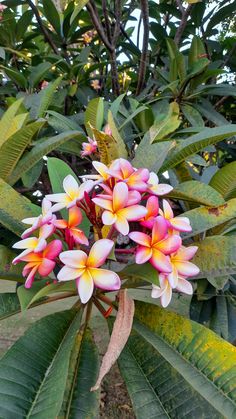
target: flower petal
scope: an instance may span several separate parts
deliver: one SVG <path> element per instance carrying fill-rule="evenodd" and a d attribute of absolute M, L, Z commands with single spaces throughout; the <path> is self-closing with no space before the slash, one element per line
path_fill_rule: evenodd
<path fill-rule="evenodd" d="M 184 276 L 189 277 L 198 275 L 200 271 L 198 267 L 194 264 L 190 262 L 186 261 L 180 262 L 181 261 L 176 261 L 174 262 L 176 269 L 177 269 L 179 274 Z"/>
<path fill-rule="evenodd" d="M 52 240 L 54 241 L 50 242 L 44 250 L 43 253 L 43 257 L 47 258 L 48 259 L 55 259 L 59 254 L 62 250 L 62 244 L 60 240 Z"/>
<path fill-rule="evenodd" d="M 112 249 L 114 245 L 114 241 L 107 239 L 101 239 L 97 241 L 96 241 L 92 247 L 89 254 L 87 261 L 87 266 L 96 268 L 99 267 L 104 264 L 104 263 L 111 252 Z"/>
<path fill-rule="evenodd" d="M 153 289 L 152 287 L 151 297 L 154 298 L 160 298 L 163 293 L 164 291 L 165 293 L 165 288 L 161 288 L 155 285 L 152 285 Z"/>
<path fill-rule="evenodd" d="M 25 284 L 25 288 L 31 288 L 35 275 L 38 269 L 38 265 L 36 265 L 30 272 L 27 278 L 26 279 Z"/>
<path fill-rule="evenodd" d="M 84 198 L 84 194 L 85 192 L 89 193 L 93 188 L 94 186 L 94 182 L 92 180 L 88 180 L 84 182 L 79 186 L 78 195 L 75 197 L 79 200 L 82 200 Z"/>
<path fill-rule="evenodd" d="M 81 223 L 82 219 L 82 214 L 80 209 L 76 206 L 75 206 L 69 209 L 69 215 L 68 226 L 69 228 L 74 227 L 75 227 Z"/>
<path fill-rule="evenodd" d="M 128 200 L 126 205 L 129 206 L 134 205 L 140 202 L 141 200 L 141 195 L 138 191 L 134 190 L 130 191 L 129 190 L 128 196 Z"/>
<path fill-rule="evenodd" d="M 126 218 L 123 217 L 117 214 L 117 219 L 115 223 L 115 226 L 118 232 L 119 231 L 122 235 L 126 236 L 129 232 L 129 224 Z"/>
<path fill-rule="evenodd" d="M 161 241 L 155 244 L 154 247 L 162 252 L 163 254 L 168 255 L 172 253 L 177 251 L 180 247 L 182 243 L 181 237 L 177 235 L 172 235 Z"/>
<path fill-rule="evenodd" d="M 56 220 L 54 223 L 54 225 L 56 228 L 63 229 L 64 229 L 68 227 L 68 223 L 67 221 L 63 219 L 58 219 L 60 220 Z"/>
<path fill-rule="evenodd" d="M 17 242 L 11 247 L 18 249 L 33 249 L 37 246 L 38 242 L 38 239 L 35 237 L 30 237 L 32 238 L 28 238 Z"/>
<path fill-rule="evenodd" d="M 163 308 L 167 307 L 169 304 L 171 300 L 172 296 L 172 289 L 169 283 L 168 284 L 168 280 L 166 280 L 167 284 L 165 290 L 161 296 L 160 299 L 161 304 Z"/>
<path fill-rule="evenodd" d="M 187 247 L 181 246 L 181 247 L 178 251 L 174 257 L 174 260 L 185 261 L 187 261 L 193 258 L 193 257 L 197 251 L 198 250 L 198 246 L 191 246 Z"/>
<path fill-rule="evenodd" d="M 151 237 L 144 233 L 140 232 L 131 232 L 129 235 L 130 238 L 135 242 L 143 246 L 150 247 L 151 245 Z"/>
<path fill-rule="evenodd" d="M 72 200 L 76 198 L 74 197 L 77 197 L 79 192 L 79 187 L 78 183 L 75 178 L 71 175 L 69 175 L 71 174 L 67 175 L 63 181 L 63 187 L 65 191 L 70 197 Z"/>
<path fill-rule="evenodd" d="M 101 198 L 93 198 L 92 200 L 96 205 L 109 211 L 113 212 L 112 201 L 107 199 Z"/>
<path fill-rule="evenodd" d="M 152 255 L 152 251 L 151 248 L 144 246 L 138 246 L 136 253 L 136 263 L 138 264 L 142 264 L 146 262 L 150 259 Z"/>
<path fill-rule="evenodd" d="M 102 220 L 104 225 L 111 225 L 115 223 L 117 219 L 117 218 L 116 214 L 114 214 L 110 211 L 105 210 L 102 215 Z"/>
<path fill-rule="evenodd" d="M 169 275 L 168 273 L 168 280 L 172 288 L 176 288 L 178 283 L 178 272 L 174 264 L 172 264 L 172 271 Z"/>
<path fill-rule="evenodd" d="M 167 225 L 166 221 L 163 216 L 158 216 L 154 224 L 152 232 L 152 244 L 158 243 L 159 241 L 163 240 L 167 233 Z"/>
<path fill-rule="evenodd" d="M 66 265 L 67 265 L 72 268 L 84 268 L 86 265 L 87 260 L 87 256 L 86 253 L 80 250 L 68 250 L 70 251 L 65 251 L 60 254 L 60 260 Z"/>
<path fill-rule="evenodd" d="M 144 207 L 140 205 L 133 205 L 126 208 L 121 209 L 117 214 L 118 218 L 120 216 L 125 218 L 129 221 L 135 221 L 139 220 L 144 217 L 147 213 L 147 209 Z"/>
<path fill-rule="evenodd" d="M 84 273 L 85 269 L 72 268 L 67 266 L 64 266 L 59 272 L 57 276 L 58 280 L 61 281 L 67 281 L 78 278 L 79 277 Z"/>
<path fill-rule="evenodd" d="M 91 297 L 93 293 L 94 287 L 94 283 L 92 278 L 91 275 L 88 270 L 85 270 L 81 277 L 76 280 L 77 290 L 78 288 L 78 293 L 83 304 L 86 304 Z"/>
<path fill-rule="evenodd" d="M 82 230 L 78 229 L 71 229 L 70 231 L 73 238 L 74 238 L 75 242 L 79 244 L 83 244 L 87 246 L 89 245 L 89 242 L 86 236 Z"/>
<path fill-rule="evenodd" d="M 108 167 L 104 164 L 100 162 L 96 161 L 92 161 L 94 162 L 92 163 L 97 172 L 102 176 L 104 180 L 106 180 L 111 176 L 108 173 Z"/>
<path fill-rule="evenodd" d="M 38 268 L 38 271 L 41 276 L 47 276 L 51 273 L 54 268 L 56 264 L 54 261 L 44 258 Z"/>
<path fill-rule="evenodd" d="M 157 270 L 161 272 L 168 273 L 172 272 L 172 269 L 171 264 L 168 257 L 166 256 L 161 252 L 160 251 L 153 248 L 152 251 L 152 258 L 151 256 L 150 262 Z"/>
<path fill-rule="evenodd" d="M 192 227 L 191 226 L 188 218 L 186 217 L 176 217 L 170 220 L 170 222 L 171 226 L 176 230 L 184 232 L 190 232 L 192 231 Z"/>
<path fill-rule="evenodd" d="M 47 244 L 46 240 L 43 238 L 39 238 L 38 241 L 37 245 L 34 249 L 34 252 L 37 253 L 41 252 L 46 248 Z"/>
<path fill-rule="evenodd" d="M 180 292 L 182 292 L 186 294 L 191 295 L 193 294 L 193 288 L 191 283 L 184 278 L 179 278 L 177 287 L 176 289 Z"/>
<path fill-rule="evenodd" d="M 49 201 L 54 202 L 56 202 L 67 205 L 68 201 L 68 198 L 66 193 L 57 193 L 55 194 L 50 194 L 46 195 L 46 197 Z M 52 211 L 52 208 L 51 209 Z"/>
<path fill-rule="evenodd" d="M 146 206 L 147 210 L 147 214 L 146 218 L 152 217 L 156 217 L 158 215 L 159 211 L 159 201 L 157 197 L 155 196 L 150 196 L 147 201 Z"/>
<path fill-rule="evenodd" d="M 127 205 L 128 197 L 128 189 L 127 185 L 123 182 L 120 182 L 116 184 L 113 190 L 113 211 L 116 212 L 121 209 L 125 207 Z"/>
<path fill-rule="evenodd" d="M 121 282 L 119 277 L 115 272 L 105 269 L 90 268 L 89 271 L 93 279 L 95 285 L 100 288 L 106 290 L 116 290 L 120 289 Z"/>
<path fill-rule="evenodd" d="M 174 216 L 172 209 L 168 201 L 164 199 L 163 200 L 163 205 L 164 217 L 168 220 L 172 219 Z"/>

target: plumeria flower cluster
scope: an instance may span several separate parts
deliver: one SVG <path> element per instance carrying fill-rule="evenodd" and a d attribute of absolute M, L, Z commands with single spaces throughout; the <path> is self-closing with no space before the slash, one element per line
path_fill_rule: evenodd
<path fill-rule="evenodd" d="M 152 298 L 159 298 L 163 307 L 167 306 L 170 302 L 173 290 L 192 295 L 193 290 L 188 278 L 198 275 L 199 271 L 198 267 L 190 262 L 197 250 L 196 246 L 185 247 L 182 243 L 181 232 L 191 232 L 189 218 L 174 215 L 171 205 L 163 196 L 173 190 L 170 185 L 160 183 L 157 175 L 145 168 L 135 169 L 130 162 L 121 158 L 115 160 L 108 166 L 98 161 L 93 161 L 94 173 L 83 177 L 83 182 L 79 183 L 72 175 L 68 175 L 63 182 L 64 193 L 46 195 L 42 202 L 42 214 L 37 217 L 29 218 L 22 220 L 29 226 L 22 235 L 22 239 L 12 247 L 24 250 L 14 259 L 13 263 L 27 262 L 22 273 L 26 277 L 25 286 L 30 289 L 36 275 L 44 277 L 50 275 L 57 265 L 57 277 L 58 281 L 66 281 L 75 280 L 81 302 L 85 304 L 95 295 L 98 289 L 106 291 L 115 291 L 121 288 L 121 282 L 119 274 L 109 269 L 112 256 L 123 262 L 122 253 L 129 258 L 135 257 L 136 264 L 150 263 L 154 268 L 159 279 L 159 286 L 153 285 Z M 80 227 L 84 216 L 88 218 L 91 224 L 91 231 L 87 237 Z M 129 248 L 117 248 L 119 236 L 129 237 Z M 66 219 L 61 219 L 60 212 L 66 208 L 68 215 Z M 127 263 L 131 260 L 126 258 Z"/>

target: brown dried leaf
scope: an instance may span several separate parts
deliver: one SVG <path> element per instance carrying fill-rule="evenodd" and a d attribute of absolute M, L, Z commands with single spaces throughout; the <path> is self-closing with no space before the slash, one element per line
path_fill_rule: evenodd
<path fill-rule="evenodd" d="M 118 358 L 124 347 L 127 341 L 131 331 L 133 321 L 134 311 L 134 302 L 127 294 L 127 289 L 122 289 L 119 293 L 119 306 L 117 316 L 113 328 L 109 344 L 107 350 L 106 354 L 104 355 L 100 369 L 98 378 L 95 386 L 91 388 L 91 391 L 94 391 L 98 389 L 104 377 L 109 371 Z"/>

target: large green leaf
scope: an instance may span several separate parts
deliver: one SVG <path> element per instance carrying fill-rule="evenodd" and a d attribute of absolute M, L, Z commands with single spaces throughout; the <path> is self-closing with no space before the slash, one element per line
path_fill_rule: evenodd
<path fill-rule="evenodd" d="M 56 31 L 59 36 L 63 34 L 61 34 L 61 29 L 60 16 L 56 7 L 53 1 L 51 0 L 43 0 L 43 7 L 44 13 L 46 17 Z"/>
<path fill-rule="evenodd" d="M 1 135 L 0 144 L 0 148 L 6 140 L 11 134 L 12 129 L 12 125 L 14 125 L 15 117 L 17 113 L 22 105 L 23 99 L 19 99 L 14 102 L 7 110 L 3 115 L 0 121 L 0 129 Z M 14 133 L 13 131 L 12 134 Z"/>
<path fill-rule="evenodd" d="M 1 66 L 1 67 L 6 75 L 10 78 L 9 79 L 13 80 L 17 85 L 18 86 L 24 89 L 27 87 L 27 80 L 24 76 L 19 70 L 15 70 L 9 67 Z"/>
<path fill-rule="evenodd" d="M 74 346 L 71 357 L 66 388 L 63 405 L 60 413 L 58 419 L 72 418 L 89 419 L 98 418 L 99 406 L 99 392 L 91 392 L 90 390 L 97 378 L 99 367 L 99 361 L 98 352 L 95 344 L 94 343 L 91 331 L 87 329 L 82 337 L 81 333 L 77 334 L 76 340 Z"/>
<path fill-rule="evenodd" d="M 187 181 L 180 184 L 172 191 L 167 195 L 168 198 L 177 199 L 193 202 L 208 206 L 218 206 L 224 204 L 225 202 L 221 194 L 217 192 L 214 188 L 208 185 L 198 181 Z"/>
<path fill-rule="evenodd" d="M 236 413 L 235 389 L 236 385 L 236 348 L 220 338 L 215 334 L 201 325 L 156 306 L 140 302 L 136 302 L 135 320 L 133 326 L 135 333 L 128 342 L 127 349 L 130 362 L 132 359 L 130 370 L 127 358 L 123 359 L 123 371 L 126 366 L 128 372 L 124 376 L 128 382 L 128 389 L 134 405 L 135 412 L 138 418 L 163 417 L 195 418 L 204 417 L 221 418 L 225 417 L 233 419 Z M 142 401 L 138 400 L 138 394 Z M 144 383 L 144 388 L 140 385 Z"/>
<path fill-rule="evenodd" d="M 179 142 L 175 149 L 171 154 L 166 160 L 161 169 L 163 172 L 173 167 L 186 160 L 190 156 L 197 153 L 209 145 L 214 144 L 218 142 L 231 137 L 236 134 L 236 125 L 234 124 L 230 125 L 229 124 L 214 128 L 206 128 L 199 133 Z"/>
<path fill-rule="evenodd" d="M 74 138 L 79 139 L 84 136 L 80 132 L 76 131 L 67 131 L 53 137 L 45 138 L 37 142 L 37 143 L 27 155 L 22 157 L 22 158 L 18 163 L 12 175 L 10 180 L 10 184 L 13 185 L 20 179 L 23 173 L 27 171 L 37 163 L 42 158 L 53 150 L 58 148 L 66 142 Z"/>
<path fill-rule="evenodd" d="M 211 18 L 206 28 L 205 35 L 205 36 L 209 36 L 211 34 L 212 30 L 216 25 L 220 24 L 223 20 L 229 16 L 230 16 L 235 13 L 236 7 L 236 3 L 234 0 L 233 2 L 229 4 L 224 7 L 221 7 Z"/>
<path fill-rule="evenodd" d="M 25 229 L 25 225 L 21 221 L 22 219 L 38 215 L 40 214 L 40 208 L 33 204 L 26 198 L 18 193 L 5 182 L 0 178 L 0 223 L 5 227 L 17 235 L 21 235 Z"/>
<path fill-rule="evenodd" d="M 236 217 L 236 200 L 235 198 L 217 207 L 209 207 L 211 208 L 202 207 L 193 209 L 184 213 L 184 216 L 188 217 L 190 221 L 192 228 L 192 232 L 187 234 L 188 237 L 190 237 L 213 228 L 226 222 Z"/>
<path fill-rule="evenodd" d="M 151 171 L 158 172 L 160 168 L 163 164 L 167 156 L 170 151 L 174 146 L 175 142 L 158 142 L 151 145 L 153 135 L 155 137 L 155 130 L 150 130 L 143 138 L 137 148 L 135 154 L 135 158 L 131 161 L 135 168 L 140 168 L 144 167 L 149 169 Z"/>
<path fill-rule="evenodd" d="M 84 116 L 84 120 L 87 132 L 90 137 L 93 138 L 93 132 L 91 129 L 90 125 L 91 125 L 98 130 L 101 130 L 102 128 L 103 123 L 104 119 L 104 102 L 102 98 L 93 98 L 89 103 L 86 109 Z"/>
<path fill-rule="evenodd" d="M 7 280 L 19 282 L 24 282 L 24 279 L 22 275 L 22 269 L 23 268 L 18 265 L 14 265 L 12 264 L 12 260 L 16 257 L 16 253 L 9 249 L 5 246 L 4 245 L 0 245 L 0 280 Z"/>
<path fill-rule="evenodd" d="M 38 111 L 37 116 L 38 118 L 43 117 L 45 113 L 50 105 L 53 98 L 54 94 L 56 90 L 60 84 L 63 78 L 62 76 L 60 77 L 59 77 L 48 85 L 42 92 L 42 94 Z"/>
<path fill-rule="evenodd" d="M 124 287 L 129 287 L 129 288 L 133 287 L 135 288 L 143 285 L 143 281 L 157 285 L 159 285 L 159 277 L 157 271 L 153 268 L 151 264 L 147 263 L 143 264 L 144 265 L 131 264 L 126 267 L 121 271 L 120 270 L 119 275 L 122 279 L 127 280 L 124 285 Z"/>
<path fill-rule="evenodd" d="M 24 126 L 14 134 L 6 140 L 0 149 L 0 177 L 4 180 L 8 181 L 16 165 L 26 148 L 31 142 L 34 136 L 44 125 L 45 121 L 37 121 Z"/>
<path fill-rule="evenodd" d="M 6 419 L 11 419 L 17 415 L 17 418 L 31 418 L 36 417 L 39 419 L 45 418 L 45 411 L 48 418 L 55 418 L 59 414 L 61 407 L 66 386 L 69 366 L 72 350 L 74 346 L 76 334 L 80 326 L 82 312 L 78 312 L 71 310 L 54 314 L 41 319 L 28 330 L 25 335 L 18 340 L 3 357 L 0 361 L 0 416 Z"/>
<path fill-rule="evenodd" d="M 41 80 L 42 82 L 45 76 L 51 68 L 53 65 L 52 63 L 48 62 L 43 62 L 39 64 L 38 65 L 31 68 L 31 73 L 29 76 L 29 83 L 31 87 L 36 87 Z"/>
<path fill-rule="evenodd" d="M 179 117 L 179 107 L 177 103 L 176 102 L 172 102 L 169 106 L 168 111 L 166 114 L 159 114 L 156 118 L 154 124 L 150 129 L 151 142 L 154 142 L 159 141 L 166 137 L 173 132 L 178 128 L 181 122 L 181 121 Z"/>
<path fill-rule="evenodd" d="M 223 197 L 227 200 L 236 197 L 236 162 L 234 161 L 221 168 L 219 171 L 217 171 L 210 181 L 210 186 L 211 186 L 220 193 L 221 193 Z"/>
<path fill-rule="evenodd" d="M 6 318 L 16 314 L 20 312 L 20 305 L 18 297 L 16 293 L 8 292 L 10 293 L 4 293 L 0 294 L 0 320 L 2 320 Z"/>
<path fill-rule="evenodd" d="M 198 250 L 192 261 L 200 268 L 200 274 L 196 277 L 200 278 L 211 277 L 218 277 L 236 273 L 236 235 L 230 236 L 214 236 L 205 238 L 205 239 L 197 244 Z"/>

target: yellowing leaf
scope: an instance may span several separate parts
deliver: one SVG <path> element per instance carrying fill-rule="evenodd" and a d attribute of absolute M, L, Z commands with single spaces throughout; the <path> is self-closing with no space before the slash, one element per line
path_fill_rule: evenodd
<path fill-rule="evenodd" d="M 108 123 L 112 133 L 112 137 L 116 140 L 117 144 L 118 151 L 119 153 L 119 157 L 127 158 L 127 152 L 125 144 L 119 133 L 112 115 L 112 113 L 109 109 L 108 114 Z"/>
<path fill-rule="evenodd" d="M 106 165 L 108 165 L 114 160 L 120 157 L 119 151 L 118 144 L 115 138 L 114 137 L 107 134 L 94 128 L 90 125 L 93 135 L 97 142 L 100 156 L 100 161 Z"/>

